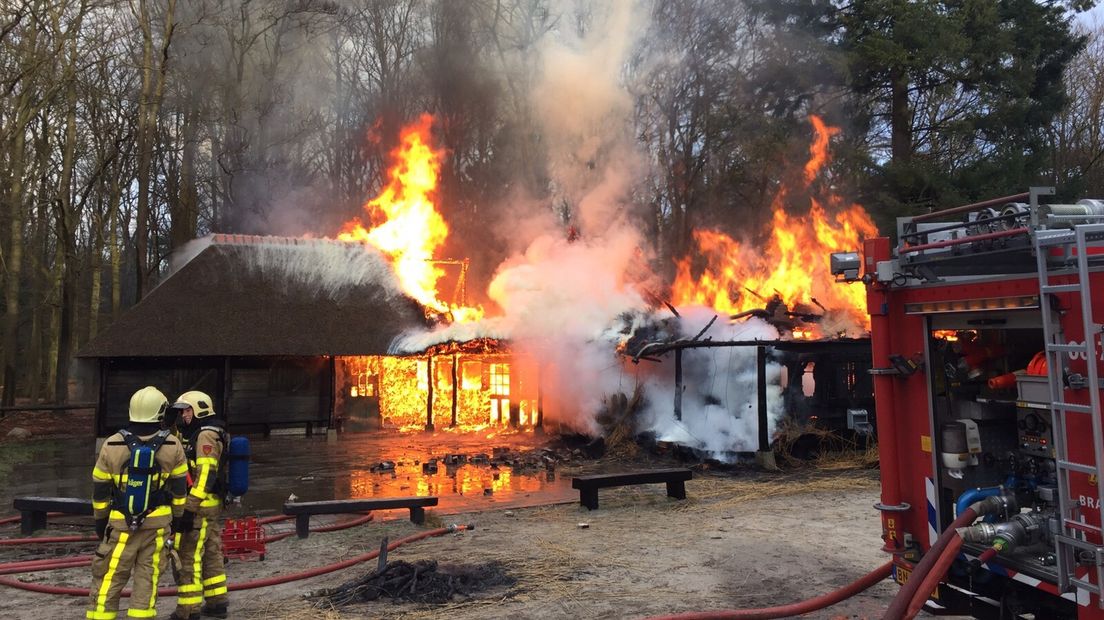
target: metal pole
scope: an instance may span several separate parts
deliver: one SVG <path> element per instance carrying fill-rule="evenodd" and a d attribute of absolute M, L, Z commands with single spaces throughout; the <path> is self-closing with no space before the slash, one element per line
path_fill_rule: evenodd
<path fill-rule="evenodd" d="M 543 429 L 543 364 L 540 362 L 537 363 L 537 392 L 535 428 L 539 429 Z"/>
<path fill-rule="evenodd" d="M 899 514 L 910 509 L 910 505 L 902 501 L 901 492 L 894 377 L 883 374 L 875 374 L 873 378 L 880 459 L 879 463 L 881 476 L 881 501 L 874 507 L 881 512 L 884 544 L 882 550 L 891 553 L 899 552 L 904 546 Z M 871 320 L 872 366 L 876 368 L 891 368 L 889 356 L 892 352 L 891 334 L 893 334 L 889 314 L 887 289 L 883 286 L 875 283 L 867 286 L 867 305 Z M 868 273 L 878 262 L 890 259 L 889 239 L 884 237 L 865 240 L 864 251 L 866 269 Z"/>
<path fill-rule="evenodd" d="M 761 346 L 757 348 L 757 388 L 758 422 L 758 430 L 759 452 L 766 452 L 770 450 L 768 431 L 767 394 L 766 367 L 766 347 Z"/>
<path fill-rule="evenodd" d="M 433 356 L 427 356 L 427 383 L 428 387 L 427 398 L 426 422 L 425 431 L 434 431 L 433 416 L 434 388 Z"/>
<path fill-rule="evenodd" d="M 682 421 L 682 399 L 683 385 L 682 378 L 682 349 L 676 349 L 675 354 L 675 389 L 674 412 L 676 420 Z"/>
<path fill-rule="evenodd" d="M 458 380 L 458 355 L 454 353 L 452 361 L 452 395 L 451 412 L 452 416 L 451 423 L 451 427 L 456 427 L 458 423 L 458 393 L 459 389 Z"/>

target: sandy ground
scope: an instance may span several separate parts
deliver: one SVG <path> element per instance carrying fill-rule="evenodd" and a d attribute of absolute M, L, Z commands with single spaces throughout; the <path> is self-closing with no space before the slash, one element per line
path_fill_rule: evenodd
<path fill-rule="evenodd" d="M 704 473 L 687 483 L 688 500 L 667 499 L 661 484 L 601 490 L 599 511 L 588 511 L 576 503 L 450 515 L 431 512 L 426 528 L 451 523 L 475 523 L 475 530 L 412 543 L 390 553 L 390 560 L 434 559 L 442 563 L 501 562 L 518 583 L 469 600 L 434 606 L 377 602 L 347 607 L 339 611 L 314 609 L 302 596 L 308 591 L 335 586 L 369 572 L 374 562 L 283 586 L 232 593 L 232 618 L 638 618 L 664 613 L 777 605 L 810 598 L 850 582 L 888 560 L 880 551 L 879 519 L 872 507 L 878 496 L 877 472 L 870 469 L 829 472 L 751 473 Z M 424 529 L 400 518 L 378 521 L 354 529 L 273 543 L 264 562 L 233 562 L 227 569 L 231 582 L 290 572 L 376 550 L 383 535 L 395 539 Z M 83 599 L 28 593 L 6 588 L 0 600 L 0 618 L 82 618 Z M 898 588 L 886 580 L 860 596 L 807 618 L 877 618 Z M 88 568 L 24 575 L 28 581 L 88 587 Z M 175 602 L 170 598 L 159 603 L 160 617 L 167 617 Z M 0 555 L 0 562 L 18 559 L 9 552 Z M 14 536 L 9 526 L 0 535 Z"/>

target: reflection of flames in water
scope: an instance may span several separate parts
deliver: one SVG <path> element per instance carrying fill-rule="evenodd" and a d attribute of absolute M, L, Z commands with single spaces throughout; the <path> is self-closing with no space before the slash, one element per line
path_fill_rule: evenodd
<path fill-rule="evenodd" d="M 348 397 L 371 400 L 378 407 L 378 421 L 383 427 L 404 430 L 424 430 L 429 422 L 428 403 L 432 397 L 432 425 L 434 429 L 468 431 L 489 431 L 488 438 L 509 428 L 513 407 L 519 428 L 531 428 L 539 425 L 536 365 L 528 360 L 503 352 L 497 341 L 483 353 L 460 353 L 458 349 L 474 350 L 485 338 L 457 346 L 453 352 L 431 350 L 428 357 L 365 356 L 342 358 L 344 362 Z M 430 390 L 430 364 L 433 368 L 433 384 Z"/>
<path fill-rule="evenodd" d="M 475 496 L 484 494 L 486 489 L 501 497 L 507 493 L 536 493 L 547 485 L 542 472 L 531 475 L 515 475 L 507 466 L 492 470 L 488 467 L 465 465 L 448 469 L 441 464 L 436 473 L 428 474 L 412 471 L 409 475 L 392 477 L 388 474 L 361 470 L 355 470 L 350 481 L 351 497 L 391 496 L 411 494 L 421 496 L 445 496 L 452 495 Z"/>
<path fill-rule="evenodd" d="M 463 261 L 440 260 L 436 253 L 446 240 L 449 230 L 435 203 L 442 152 L 432 147 L 433 116 L 424 113 L 418 121 L 402 129 L 399 144 L 391 153 L 394 163 L 388 171 L 388 181 L 379 194 L 364 205 L 371 222 L 371 228 L 366 228 L 359 217 L 347 222 L 339 235 L 340 240 L 370 243 L 390 258 L 404 291 L 428 309 L 457 321 L 474 321 L 482 317 L 482 309 L 464 306 L 464 299 L 455 299 L 450 303 L 441 300 L 438 294 L 438 282 L 445 275 L 439 264 L 457 264 L 466 266 Z M 462 292 L 464 274 L 462 270 L 457 289 Z"/>
<path fill-rule="evenodd" d="M 877 236 L 877 229 L 864 209 L 857 204 L 847 205 L 834 193 L 820 198 L 812 194 L 807 215 L 791 215 L 785 209 L 788 193 L 783 187 L 772 201 L 772 234 L 765 247 L 747 245 L 717 231 L 695 230 L 693 234 L 696 245 L 694 253 L 701 256 L 706 264 L 700 276 L 694 277 L 691 256 L 678 261 L 676 280 L 672 287 L 673 302 L 677 305 L 704 305 L 729 315 L 764 306 L 764 298 L 778 293 L 787 307 L 811 306 L 813 297 L 829 310 L 846 312 L 857 325 L 869 330 L 869 317 L 866 311 L 864 287 L 860 284 L 837 284 L 829 269 L 829 254 L 838 251 L 854 251 L 861 248 L 862 239 Z M 828 159 L 829 138 L 839 130 L 825 125 L 819 117 L 810 116 L 816 134 L 804 172 L 804 188 L 809 191 L 816 177 Z M 799 325 L 794 337 L 815 337 L 819 335 L 815 327 Z"/>

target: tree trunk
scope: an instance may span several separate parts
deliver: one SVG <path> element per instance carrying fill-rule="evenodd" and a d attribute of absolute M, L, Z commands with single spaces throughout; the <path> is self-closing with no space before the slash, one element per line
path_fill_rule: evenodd
<path fill-rule="evenodd" d="M 175 0 L 168 0 L 166 7 L 165 23 L 160 51 L 158 75 L 154 81 L 153 37 L 152 26 L 146 0 L 139 0 L 139 19 L 143 40 L 141 96 L 139 102 L 138 133 L 138 163 L 137 167 L 138 187 L 135 240 L 136 258 L 136 300 L 140 300 L 144 295 L 146 280 L 150 271 L 149 266 L 150 174 L 159 117 L 159 110 L 165 87 L 169 49 L 171 45 L 174 23 Z"/>
<path fill-rule="evenodd" d="M 87 337 L 87 341 L 94 337 L 98 332 L 100 315 L 102 303 L 102 284 L 104 263 L 103 259 L 104 241 L 102 215 L 96 218 L 97 231 L 92 235 L 92 244 L 90 256 L 91 280 Z"/>
<path fill-rule="evenodd" d="M 181 129 L 182 152 L 179 175 L 177 198 L 172 207 L 170 238 L 170 248 L 177 249 L 195 238 L 197 226 L 198 212 L 195 172 L 196 150 L 196 140 L 198 113 L 193 104 L 184 112 L 183 125 Z"/>
<path fill-rule="evenodd" d="M 77 213 L 73 198 L 73 171 L 77 138 L 77 90 L 76 86 L 77 40 L 76 32 L 80 29 L 80 17 L 70 27 L 69 58 L 64 74 L 66 81 L 66 108 L 65 137 L 58 191 L 56 222 L 56 231 L 59 265 L 60 292 L 58 311 L 57 355 L 54 391 L 56 402 L 63 403 L 68 399 L 69 362 L 74 346 L 75 298 L 75 269 L 77 264 L 76 237 Z"/>
<path fill-rule="evenodd" d="M 118 174 L 114 176 L 110 183 L 111 188 L 108 200 L 108 247 L 110 267 L 111 313 L 112 320 L 117 318 L 121 308 L 121 266 L 122 260 L 120 249 L 118 218 L 118 214 L 121 207 L 121 191 L 119 179 L 122 172 L 121 166 Z"/>
<path fill-rule="evenodd" d="M 18 329 L 20 310 L 20 285 L 22 277 L 24 204 L 23 187 L 25 168 L 25 129 L 30 119 L 28 91 L 26 89 L 18 96 L 10 155 L 11 169 L 10 188 L 8 193 L 7 208 L 11 228 L 7 255 L 5 259 L 6 278 L 4 291 L 5 297 L 5 309 L 3 327 L 3 392 L 0 401 L 4 406 L 12 406 L 15 400 L 17 375 L 15 366 L 18 346 Z"/>
<path fill-rule="evenodd" d="M 891 74 L 891 155 L 893 163 L 904 164 L 910 162 L 912 151 L 911 123 L 908 96 L 908 74 L 902 69 L 894 69 Z"/>

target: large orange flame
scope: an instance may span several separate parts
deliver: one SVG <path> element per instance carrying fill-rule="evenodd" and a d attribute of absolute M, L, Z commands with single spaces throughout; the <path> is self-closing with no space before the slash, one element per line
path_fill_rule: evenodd
<path fill-rule="evenodd" d="M 476 320 L 482 316 L 482 309 L 463 306 L 463 300 L 441 301 L 437 290 L 440 279 L 445 275 L 438 263 L 436 253 L 446 240 L 449 230 L 435 203 L 443 150 L 434 148 L 432 135 L 433 117 L 424 113 L 418 120 L 402 129 L 399 144 L 391 153 L 393 164 L 388 171 L 386 184 L 378 195 L 365 203 L 364 208 L 373 227 L 367 229 L 359 217 L 345 223 L 338 237 L 341 241 L 368 242 L 389 257 L 404 291 L 428 309 L 459 321 Z"/>
<path fill-rule="evenodd" d="M 829 269 L 829 253 L 859 250 L 863 239 L 877 235 L 877 229 L 864 209 L 857 204 L 845 205 L 838 196 L 811 197 L 807 215 L 794 215 L 786 211 L 787 191 L 783 188 L 772 201 L 772 230 L 766 246 L 748 245 L 717 231 L 695 230 L 696 253 L 703 259 L 706 268 L 696 279 L 692 271 L 690 256 L 678 261 L 676 279 L 672 288 L 674 304 L 680 305 L 695 304 L 709 306 L 720 312 L 731 314 L 764 307 L 766 299 L 777 293 L 790 309 L 803 304 L 819 315 L 821 310 L 813 305 L 813 300 L 832 311 L 845 313 L 859 327 L 869 330 L 869 317 L 866 312 L 864 287 L 860 284 L 837 284 Z M 810 118 L 816 133 L 804 171 L 804 184 L 808 190 L 829 159 L 829 140 L 839 129 L 825 125 L 819 117 Z M 807 329 L 795 330 L 795 336 L 807 335 Z"/>

